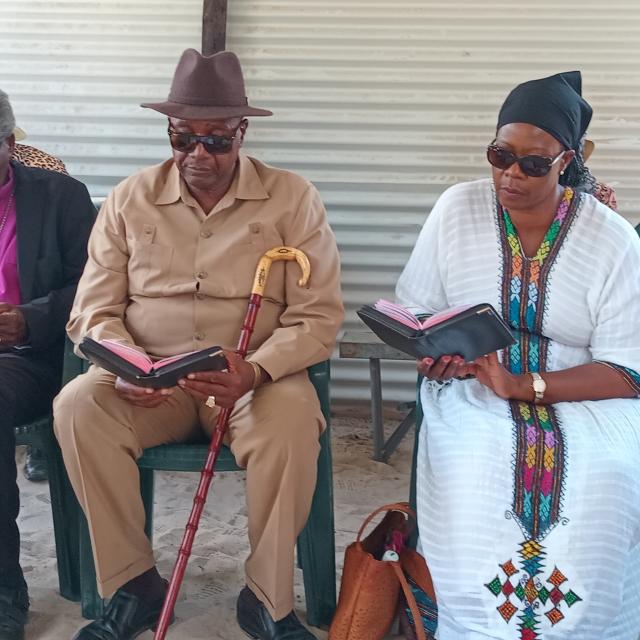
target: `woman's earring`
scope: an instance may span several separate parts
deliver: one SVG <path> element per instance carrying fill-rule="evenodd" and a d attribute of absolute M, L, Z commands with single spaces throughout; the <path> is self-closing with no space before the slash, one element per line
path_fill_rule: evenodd
<path fill-rule="evenodd" d="M 564 175 L 565 171 L 564 169 L 560 171 L 560 175 Z"/>

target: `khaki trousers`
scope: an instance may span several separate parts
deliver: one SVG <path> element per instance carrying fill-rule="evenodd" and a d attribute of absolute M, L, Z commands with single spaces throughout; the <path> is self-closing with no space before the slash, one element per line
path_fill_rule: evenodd
<path fill-rule="evenodd" d="M 99 592 L 106 598 L 128 581 L 154 566 L 153 550 L 144 532 L 145 519 L 136 460 L 146 448 L 165 443 L 180 442 L 202 435 L 202 428 L 210 432 L 218 410 L 209 408 L 179 389 L 157 408 L 140 408 L 120 399 L 114 389 L 114 375 L 94 366 L 88 372 L 76 378 L 65 387 L 54 401 L 55 430 L 71 482 L 88 521 L 94 557 Z M 245 565 L 247 583 L 277 621 L 293 610 L 294 544 L 307 519 L 315 486 L 319 439 L 324 423 L 318 399 L 307 373 L 303 371 L 263 386 L 243 396 L 236 404 L 230 418 L 228 434 L 231 449 L 239 465 L 246 469 L 246 494 L 248 513 L 248 531 L 251 553 Z"/>

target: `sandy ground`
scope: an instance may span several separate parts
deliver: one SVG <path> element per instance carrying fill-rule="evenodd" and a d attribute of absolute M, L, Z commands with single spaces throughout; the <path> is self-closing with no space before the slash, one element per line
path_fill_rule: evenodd
<path fill-rule="evenodd" d="M 244 495 L 244 473 L 229 473 L 216 476 L 196 540 L 176 611 L 177 618 L 167 637 L 185 640 L 239 640 L 245 638 L 235 622 L 235 599 L 244 582 L 243 561 L 248 552 Z M 370 460 L 371 442 L 367 420 L 346 414 L 333 419 L 333 447 L 337 564 L 340 572 L 345 546 L 352 541 L 363 519 L 375 508 L 383 504 L 407 499 L 408 492 L 413 432 L 409 433 L 388 465 Z M 19 473 L 22 505 L 19 522 L 22 536 L 22 564 L 29 587 L 31 608 L 26 640 L 68 640 L 83 623 L 78 604 L 67 601 L 58 595 L 55 554 L 48 485 L 29 483 Z M 197 482 L 197 474 L 156 473 L 156 494 L 154 542 L 160 572 L 167 577 L 170 573 L 188 516 Z M 305 603 L 301 572 L 296 569 L 295 584 L 296 609 L 301 619 L 305 621 Z M 326 631 L 312 629 L 318 638 L 326 639 Z M 152 632 L 138 636 L 143 640 L 151 640 Z M 19 447 L 16 455 L 22 460 L 24 453 Z"/>

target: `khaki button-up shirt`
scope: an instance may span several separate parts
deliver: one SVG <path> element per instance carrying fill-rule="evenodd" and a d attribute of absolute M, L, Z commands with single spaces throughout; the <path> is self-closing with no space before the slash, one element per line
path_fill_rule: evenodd
<path fill-rule="evenodd" d="M 250 345 L 251 359 L 261 365 L 274 380 L 329 357 L 343 316 L 340 288 L 339 254 L 319 194 L 309 182 L 290 172 L 277 169 L 242 154 L 230 189 L 211 212 L 205 213 L 191 195 L 171 160 L 137 173 L 115 187 L 103 205 L 89 241 L 89 258 L 81 279 L 67 329 L 75 344 L 84 337 L 122 339 L 145 350 L 151 357 L 164 357 L 216 345 L 229 349 L 236 347 L 259 258 L 269 249 L 283 244 L 303 250 L 310 260 L 311 276 L 307 287 L 298 287 L 300 269 L 296 262 L 274 262 L 270 271 L 262 304 Z"/>

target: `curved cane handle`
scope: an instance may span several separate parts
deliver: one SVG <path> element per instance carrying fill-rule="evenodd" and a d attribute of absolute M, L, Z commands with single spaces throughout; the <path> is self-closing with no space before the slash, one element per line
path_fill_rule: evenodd
<path fill-rule="evenodd" d="M 264 295 L 264 290 L 271 265 L 273 261 L 297 261 L 302 271 L 302 274 L 298 281 L 298 285 L 302 287 L 306 285 L 309 279 L 310 273 L 310 263 L 305 253 L 298 249 L 291 247 L 281 246 L 272 248 L 263 255 L 260 260 L 257 267 L 251 292 L 253 294 Z"/>

